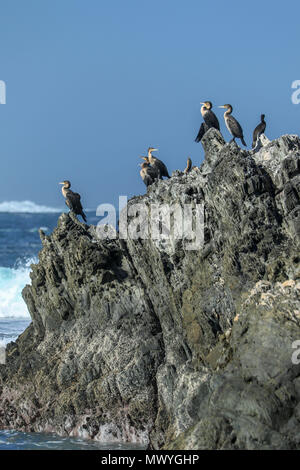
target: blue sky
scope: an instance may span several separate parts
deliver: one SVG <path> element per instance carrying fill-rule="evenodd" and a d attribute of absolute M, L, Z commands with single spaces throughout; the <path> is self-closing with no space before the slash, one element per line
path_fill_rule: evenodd
<path fill-rule="evenodd" d="M 291 83 L 300 78 L 298 46 L 300 7 L 296 0 L 280 3 L 257 1 L 246 2 L 217 0 L 208 3 L 197 0 L 138 0 L 0 0 L 0 79 L 5 81 L 7 88 L 7 104 L 0 106 L 0 134 L 1 172 L 0 200 L 31 200 L 37 203 L 58 206 L 63 205 L 58 181 L 70 179 L 74 190 L 81 192 L 84 206 L 90 208 L 102 203 L 115 203 L 120 195 L 144 194 L 145 188 L 139 176 L 139 158 L 149 146 L 159 147 L 158 157 L 166 163 L 170 171 L 184 168 L 187 156 L 191 156 L 194 164 L 200 164 L 204 157 L 202 145 L 193 142 L 201 123 L 200 100 L 211 100 L 219 117 L 225 139 L 230 140 L 218 104 L 231 103 L 236 117 L 243 127 L 246 142 L 250 147 L 252 133 L 262 112 L 266 114 L 268 137 L 273 139 L 284 133 L 300 133 L 300 105 L 293 105 Z"/>

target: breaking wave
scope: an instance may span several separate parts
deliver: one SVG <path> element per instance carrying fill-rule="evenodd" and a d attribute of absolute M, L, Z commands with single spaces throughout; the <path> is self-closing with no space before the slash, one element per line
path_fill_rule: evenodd
<path fill-rule="evenodd" d="M 0 318 L 29 318 L 27 307 L 22 297 L 21 293 L 26 284 L 31 283 L 30 276 L 30 265 L 36 261 L 36 259 L 29 259 L 23 265 L 18 265 L 14 268 L 0 267 Z"/>
<path fill-rule="evenodd" d="M 39 205 L 31 201 L 5 201 L 0 204 L 0 212 L 11 213 L 57 213 L 65 211 L 65 209 L 59 208 L 54 208 L 42 205 Z"/>

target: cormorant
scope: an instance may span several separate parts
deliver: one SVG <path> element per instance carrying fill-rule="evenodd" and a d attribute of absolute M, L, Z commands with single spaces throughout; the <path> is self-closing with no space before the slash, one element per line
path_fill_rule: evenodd
<path fill-rule="evenodd" d="M 186 174 L 190 172 L 192 168 L 192 161 L 190 157 L 187 160 L 187 165 L 184 171 L 184 174 Z"/>
<path fill-rule="evenodd" d="M 243 131 L 240 125 L 236 119 L 231 115 L 233 109 L 231 105 L 230 104 L 226 104 L 222 106 L 219 106 L 219 108 L 227 108 L 227 110 L 224 114 L 224 119 L 227 127 L 233 138 L 230 142 L 235 141 L 235 138 L 240 138 L 244 146 L 247 146 L 244 139 L 243 135 Z"/>
<path fill-rule="evenodd" d="M 81 215 L 84 221 L 86 222 L 87 220 L 82 207 L 80 200 L 81 198 L 79 194 L 74 192 L 70 190 L 71 185 L 70 181 L 66 180 L 60 183 L 58 183 L 63 185 L 62 189 L 62 193 L 65 199 L 65 202 L 69 209 L 77 215 Z"/>
<path fill-rule="evenodd" d="M 266 124 L 265 119 L 264 121 L 265 116 L 263 113 L 261 116 L 261 122 L 258 124 L 253 133 L 253 138 L 252 147 L 253 149 L 256 145 L 257 141 L 260 136 L 260 135 L 264 133 L 266 128 Z"/>
<path fill-rule="evenodd" d="M 150 147 L 148 149 L 148 156 L 146 157 L 142 157 L 146 162 L 150 163 L 151 167 L 155 169 L 157 171 L 159 180 L 160 179 L 164 179 L 162 178 L 164 177 L 170 178 L 166 165 L 160 160 L 152 155 L 153 150 L 154 151 L 155 151 L 159 150 L 154 148 Z"/>
<path fill-rule="evenodd" d="M 151 167 L 149 163 L 147 162 L 143 162 L 145 163 L 140 164 L 141 168 L 140 175 L 144 182 L 147 187 L 154 183 L 155 180 L 158 179 L 158 175 L 156 169 Z M 142 158 L 146 159 L 148 157 L 142 157 Z"/>
<path fill-rule="evenodd" d="M 201 103 L 203 102 L 199 103 L 202 104 L 201 111 L 202 116 L 205 122 L 201 124 L 199 131 L 195 140 L 196 143 L 200 142 L 204 134 L 212 127 L 218 129 L 216 130 L 220 130 L 220 125 L 218 119 L 212 110 L 212 103 L 209 101 L 208 101 Z"/>

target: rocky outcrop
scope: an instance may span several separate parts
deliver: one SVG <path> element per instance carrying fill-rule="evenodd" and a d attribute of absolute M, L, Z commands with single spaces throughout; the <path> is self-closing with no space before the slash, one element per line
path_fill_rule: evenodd
<path fill-rule="evenodd" d="M 32 318 L 31 326 L 7 349 L 7 364 L 0 369 L 0 427 L 39 431 L 53 431 L 67 435 L 79 435 L 100 440 L 120 440 L 145 443 L 154 448 L 189 449 L 292 449 L 300 447 L 300 366 L 292 358 L 296 341 L 300 339 L 300 139 L 296 136 L 284 136 L 272 143 L 261 137 L 261 145 L 253 151 L 242 150 L 234 143 L 226 144 L 218 131 L 210 129 L 201 140 L 206 154 L 203 164 L 186 175 L 179 171 L 174 172 L 171 179 L 153 184 L 144 196 L 132 198 L 128 204 L 129 221 L 135 221 L 137 207 L 142 204 L 149 212 L 155 203 L 171 206 L 171 224 L 161 221 L 168 235 L 164 238 L 143 237 L 144 223 L 136 223 L 137 232 L 121 240 L 100 240 L 95 228 L 80 223 L 71 215 L 61 214 L 57 227 L 50 236 L 41 235 L 43 244 L 38 263 L 32 267 L 31 284 L 25 288 L 23 294 Z M 175 208 L 189 207 L 199 217 L 198 207 L 204 208 L 202 245 L 192 250 L 186 239 L 172 236 Z"/>

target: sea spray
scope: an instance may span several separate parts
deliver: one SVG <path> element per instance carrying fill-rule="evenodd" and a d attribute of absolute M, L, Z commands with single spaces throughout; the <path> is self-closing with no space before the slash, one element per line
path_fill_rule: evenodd
<path fill-rule="evenodd" d="M 64 212 L 67 210 L 63 208 L 54 208 L 42 205 L 39 205 L 31 201 L 5 201 L 0 203 L 0 212 L 11 213 L 34 213 L 38 214 L 45 213 L 55 213 Z"/>
<path fill-rule="evenodd" d="M 27 283 L 30 283 L 30 279 L 29 275 L 30 271 L 30 264 L 36 261 L 34 259 L 30 259 L 23 265 L 18 264 L 15 268 L 0 267 L 0 318 L 14 317 L 19 318 L 30 317 L 25 303 L 21 294 L 22 290 Z"/>
<path fill-rule="evenodd" d="M 25 303 L 22 297 L 22 291 L 25 285 L 30 282 L 30 265 L 37 260 L 34 259 L 29 259 L 24 263 L 18 262 L 14 268 L 0 267 L 0 347 L 6 346 L 7 343 L 15 340 L 18 336 L 28 325 L 30 321 L 30 317 Z"/>

